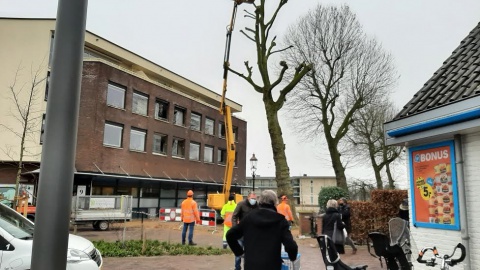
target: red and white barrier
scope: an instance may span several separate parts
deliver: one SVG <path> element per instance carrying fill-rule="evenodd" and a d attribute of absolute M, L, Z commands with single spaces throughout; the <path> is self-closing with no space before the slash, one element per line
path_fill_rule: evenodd
<path fill-rule="evenodd" d="M 159 213 L 159 219 L 162 221 L 181 221 L 181 208 L 160 208 Z"/>
<path fill-rule="evenodd" d="M 198 223 L 199 225 L 211 227 L 213 228 L 213 230 L 212 235 L 216 230 L 216 214 L 215 210 L 209 209 L 201 209 L 199 210 L 200 214 L 200 223 Z"/>

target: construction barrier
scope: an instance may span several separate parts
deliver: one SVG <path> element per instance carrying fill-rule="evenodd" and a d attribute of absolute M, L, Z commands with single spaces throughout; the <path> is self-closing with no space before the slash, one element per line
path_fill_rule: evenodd
<path fill-rule="evenodd" d="M 162 221 L 181 221 L 181 208 L 160 208 L 159 213 L 159 219 Z"/>
<path fill-rule="evenodd" d="M 200 223 L 198 223 L 199 225 L 206 226 L 213 228 L 213 230 L 212 235 L 216 230 L 216 221 L 217 223 L 216 215 L 216 211 L 211 209 L 201 209 L 199 210 L 200 214 Z"/>

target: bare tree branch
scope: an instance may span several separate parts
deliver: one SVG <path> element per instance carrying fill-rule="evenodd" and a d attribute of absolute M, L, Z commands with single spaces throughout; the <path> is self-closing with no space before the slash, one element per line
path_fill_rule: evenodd
<path fill-rule="evenodd" d="M 312 138 L 321 134 L 326 141 L 337 180 L 337 186 L 348 188 L 345 173 L 347 159 L 341 157 L 344 153 L 342 149 L 343 141 L 348 140 L 347 136 L 356 116 L 365 105 L 378 103 L 383 97 L 388 96 L 390 89 L 396 78 L 391 56 L 384 52 L 379 44 L 365 35 L 354 13 L 346 5 L 339 7 L 334 6 L 326 7 L 319 5 L 297 21 L 299 22 L 290 28 L 285 40 L 285 44 L 292 44 L 295 49 L 282 52 L 288 61 L 299 64 L 306 62 L 313 64 L 312 70 L 290 98 L 288 106 L 292 116 L 302 133 Z"/>

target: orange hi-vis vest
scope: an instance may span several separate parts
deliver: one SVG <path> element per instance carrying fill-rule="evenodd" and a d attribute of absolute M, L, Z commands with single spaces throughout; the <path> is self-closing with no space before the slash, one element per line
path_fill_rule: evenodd
<path fill-rule="evenodd" d="M 184 223 L 190 223 L 201 220 L 200 219 L 197 204 L 191 197 L 189 197 L 183 201 L 181 205 L 181 218 Z"/>
<path fill-rule="evenodd" d="M 277 207 L 277 212 L 285 216 L 285 218 L 289 221 L 293 221 L 293 216 L 289 205 L 284 201 L 282 201 Z"/>
<path fill-rule="evenodd" d="M 227 202 L 222 208 L 221 212 L 221 216 L 224 217 L 224 225 L 230 228 L 231 227 L 233 226 L 232 222 L 233 212 L 235 211 L 236 205 L 235 201 L 234 200 Z"/>

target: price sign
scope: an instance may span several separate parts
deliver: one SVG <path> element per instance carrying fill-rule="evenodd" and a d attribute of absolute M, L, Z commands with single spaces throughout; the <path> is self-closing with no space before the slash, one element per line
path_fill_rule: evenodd
<path fill-rule="evenodd" d="M 421 227 L 427 227 L 443 229 L 459 230 L 458 207 L 456 180 L 454 149 L 453 141 L 432 144 L 409 149 L 410 170 L 411 174 L 412 211 L 413 225 Z"/>

